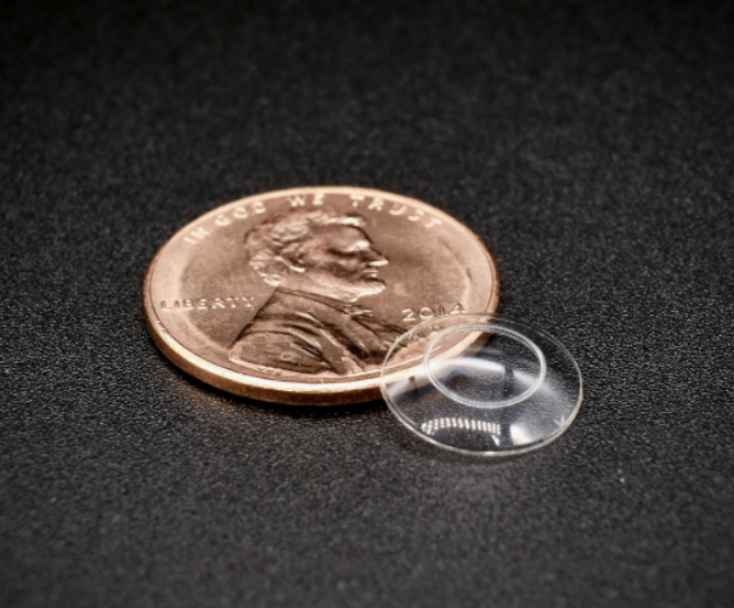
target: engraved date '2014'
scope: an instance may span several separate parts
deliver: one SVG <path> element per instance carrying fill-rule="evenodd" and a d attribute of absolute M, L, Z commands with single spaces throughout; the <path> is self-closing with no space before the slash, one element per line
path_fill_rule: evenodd
<path fill-rule="evenodd" d="M 452 306 L 445 306 L 441 304 L 430 306 L 424 306 L 419 309 L 407 308 L 402 310 L 403 322 L 418 322 L 427 320 L 432 318 L 466 313 L 466 311 L 461 303 L 457 303 Z"/>

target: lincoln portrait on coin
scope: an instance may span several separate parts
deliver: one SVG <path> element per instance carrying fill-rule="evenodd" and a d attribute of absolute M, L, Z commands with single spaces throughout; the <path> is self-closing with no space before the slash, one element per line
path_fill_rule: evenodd
<path fill-rule="evenodd" d="M 275 290 L 250 323 L 245 326 L 230 349 L 230 359 L 235 363 L 272 367 L 307 374 L 345 375 L 371 371 L 381 364 L 389 347 L 404 330 L 374 316 L 371 310 L 355 303 L 362 297 L 383 293 L 386 284 L 378 276 L 378 269 L 389 262 L 374 246 L 364 229 L 366 220 L 355 214 L 342 214 L 326 209 L 314 210 L 294 210 L 274 216 L 246 233 L 244 243 L 250 266 Z"/>

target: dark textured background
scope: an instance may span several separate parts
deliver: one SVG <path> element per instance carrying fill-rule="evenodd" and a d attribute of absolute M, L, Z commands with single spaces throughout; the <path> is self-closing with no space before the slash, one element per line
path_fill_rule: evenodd
<path fill-rule="evenodd" d="M 350 606 L 734 606 L 734 310 L 734 58 L 732 6 L 692 2 L 420 3 L 355 1 L 351 3 L 192 2 L 171 4 L 4 3 L 1 10 L 0 315 L 0 605 L 49 607 Z M 267 190 L 320 183 L 375 187 L 423 199 L 454 215 L 482 237 L 496 256 L 503 281 L 501 312 L 555 333 L 576 356 L 586 381 L 586 398 L 575 424 L 560 440 L 537 453 L 497 463 L 443 454 L 401 429 L 381 402 L 332 410 L 291 410 L 227 396 L 183 376 L 157 352 L 144 330 L 140 289 L 149 260 L 175 230 L 219 203 Z"/>

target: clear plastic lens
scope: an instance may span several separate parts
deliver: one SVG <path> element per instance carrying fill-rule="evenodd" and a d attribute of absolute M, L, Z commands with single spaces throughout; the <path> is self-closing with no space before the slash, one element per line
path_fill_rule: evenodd
<path fill-rule="evenodd" d="M 383 396 L 393 412 L 404 425 L 424 439 L 447 449 L 474 454 L 493 455 L 517 453 L 535 449 L 558 437 L 575 418 L 582 398 L 581 375 L 573 358 L 559 342 L 545 332 L 488 314 L 451 315 L 432 320 L 415 327 L 398 339 L 389 351 L 382 369 L 381 388 Z"/>

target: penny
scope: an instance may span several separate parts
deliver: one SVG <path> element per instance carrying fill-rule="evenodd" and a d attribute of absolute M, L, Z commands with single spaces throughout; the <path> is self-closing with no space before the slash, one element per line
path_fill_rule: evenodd
<path fill-rule="evenodd" d="M 150 265 L 144 284 L 144 303 L 149 331 L 158 348 L 178 367 L 214 387 L 242 396 L 293 405 L 333 405 L 379 399 L 380 368 L 391 344 L 403 333 L 426 319 L 468 312 L 494 312 L 498 302 L 499 284 L 495 263 L 481 241 L 461 223 L 428 204 L 396 194 L 353 187 L 305 187 L 251 196 L 216 208 L 181 229 L 160 250 Z M 418 360 L 418 353 L 407 353 L 395 363 L 395 371 Z"/>

